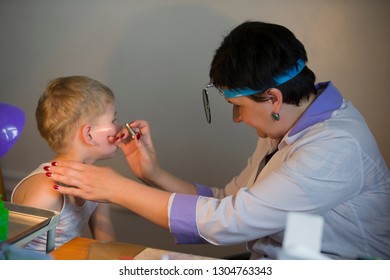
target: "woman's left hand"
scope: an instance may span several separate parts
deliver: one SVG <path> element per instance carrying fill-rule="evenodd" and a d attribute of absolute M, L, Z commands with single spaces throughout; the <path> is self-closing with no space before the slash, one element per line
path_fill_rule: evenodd
<path fill-rule="evenodd" d="M 53 165 L 44 169 L 49 171 L 45 174 L 58 183 L 53 187 L 63 194 L 79 197 L 87 200 L 91 200 L 103 202 L 112 202 L 114 193 L 120 193 L 120 186 L 126 185 L 122 181 L 127 179 L 123 177 L 108 167 L 101 167 L 78 162 L 76 161 L 60 161 L 51 164 Z"/>
<path fill-rule="evenodd" d="M 124 177 L 115 172 L 110 168 L 91 165 L 73 161 L 58 161 L 52 166 L 45 168 L 47 176 L 60 183 L 53 187 L 63 194 L 79 197 L 89 200 L 114 203 L 127 208 L 141 216 L 165 228 L 168 228 L 168 204 L 171 193 L 143 185 L 137 182 Z"/>

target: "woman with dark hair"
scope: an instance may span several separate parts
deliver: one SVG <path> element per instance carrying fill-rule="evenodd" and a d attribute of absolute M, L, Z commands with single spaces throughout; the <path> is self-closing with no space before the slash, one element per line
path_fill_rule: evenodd
<path fill-rule="evenodd" d="M 330 82 L 315 84 L 315 74 L 306 66 L 307 56 L 304 47 L 291 31 L 280 25 L 258 22 L 245 22 L 234 29 L 225 38 L 216 52 L 211 65 L 210 82 L 202 92 L 207 121 L 211 123 L 211 113 L 207 95 L 215 88 L 233 107 L 233 121 L 242 122 L 255 129 L 259 137 L 257 148 L 241 173 L 223 188 L 212 188 L 187 182 L 169 173 L 159 165 L 151 137 L 150 128 L 146 121 L 135 121 L 129 125 L 139 133 L 133 142 L 124 141 L 129 132 L 123 130 L 114 141 L 120 146 L 132 171 L 144 184 L 128 179 L 107 168 L 68 161 L 55 162 L 49 169 L 55 181 L 75 187 L 70 189 L 59 185 L 54 186 L 59 192 L 92 200 L 104 201 L 119 204 L 171 231 L 178 243 L 193 243 L 206 242 L 217 245 L 228 245 L 246 242 L 253 258 L 276 258 L 282 244 L 288 212 L 301 212 L 323 216 L 324 224 L 321 252 L 331 258 L 356 258 L 360 256 L 390 258 L 390 173 L 373 136 L 361 115 L 350 102 L 344 99 L 336 87 Z"/>

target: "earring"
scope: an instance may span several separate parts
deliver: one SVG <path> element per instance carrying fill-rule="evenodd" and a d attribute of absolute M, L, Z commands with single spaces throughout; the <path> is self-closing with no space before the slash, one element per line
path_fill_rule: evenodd
<path fill-rule="evenodd" d="M 274 120 L 279 121 L 280 120 L 280 116 L 279 113 L 276 113 L 272 112 L 272 116 Z"/>

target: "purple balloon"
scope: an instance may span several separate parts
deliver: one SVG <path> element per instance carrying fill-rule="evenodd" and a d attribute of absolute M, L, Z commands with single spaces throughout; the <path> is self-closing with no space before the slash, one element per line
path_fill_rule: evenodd
<path fill-rule="evenodd" d="M 8 104 L 4 103 L 0 103 L 0 158 L 15 144 L 20 135 L 24 125 L 25 121 L 25 115 L 23 111 L 19 108 L 13 105 Z"/>

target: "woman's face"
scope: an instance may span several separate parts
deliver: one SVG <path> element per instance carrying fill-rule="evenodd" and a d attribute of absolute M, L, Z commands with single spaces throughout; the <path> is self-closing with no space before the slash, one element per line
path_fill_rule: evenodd
<path fill-rule="evenodd" d="M 103 159 L 113 157 L 117 150 L 117 146 L 112 143 L 109 139 L 111 137 L 115 137 L 122 127 L 118 122 L 116 118 L 116 113 L 114 104 L 107 104 L 106 109 L 104 114 L 97 118 L 92 127 L 91 134 L 92 132 L 93 137 L 96 147 L 95 152 L 97 153 L 96 157 L 99 159 Z"/>
<path fill-rule="evenodd" d="M 233 121 L 237 123 L 243 122 L 255 129 L 259 137 L 264 138 L 269 137 L 274 139 L 273 122 L 271 115 L 273 110 L 272 101 L 270 100 L 263 102 L 257 102 L 247 97 L 237 97 L 235 98 L 225 98 L 229 103 L 233 105 Z"/>

